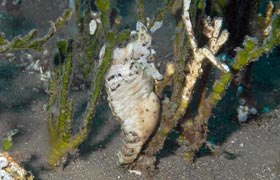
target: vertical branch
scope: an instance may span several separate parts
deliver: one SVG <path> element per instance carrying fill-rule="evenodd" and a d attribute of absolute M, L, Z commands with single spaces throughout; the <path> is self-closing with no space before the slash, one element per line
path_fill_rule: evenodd
<path fill-rule="evenodd" d="M 50 111 L 51 109 L 54 105 L 58 96 L 57 86 L 58 82 L 59 75 L 58 68 L 56 67 L 54 67 L 54 69 L 51 75 L 51 77 L 48 84 L 48 102 L 47 111 Z"/>
<path fill-rule="evenodd" d="M 104 30 L 109 30 L 110 28 L 110 21 L 109 17 L 110 7 L 110 0 L 96 0 L 95 3 L 101 13 L 101 19 L 102 25 L 104 28 Z"/>
<path fill-rule="evenodd" d="M 84 123 L 82 127 L 80 132 L 76 135 L 75 135 L 73 139 L 73 143 L 72 143 L 74 146 L 80 144 L 85 138 L 88 134 L 90 126 L 90 123 L 95 113 L 95 109 L 97 101 L 101 91 L 102 86 L 103 78 L 110 64 L 111 54 L 111 49 L 107 48 L 105 51 L 105 54 L 101 65 L 98 70 L 96 77 L 94 78 L 93 79 L 91 83 L 92 87 L 90 99 L 87 105 L 86 111 L 84 114 L 84 118 L 83 116 Z"/>
<path fill-rule="evenodd" d="M 163 5 L 163 6 L 159 8 L 155 14 L 155 16 L 153 20 L 153 22 L 160 21 L 162 21 L 166 13 L 170 12 L 171 9 L 176 0 L 166 0 L 166 1 Z"/>
<path fill-rule="evenodd" d="M 89 32 L 87 32 L 83 34 L 83 38 L 85 46 L 84 58 L 85 59 L 80 62 L 83 64 L 82 70 L 85 76 L 89 74 L 94 68 L 94 60 L 96 56 L 97 50 L 99 46 L 99 41 L 102 37 L 103 36 L 102 33 L 103 29 L 102 24 L 97 22 L 99 17 L 96 18 L 98 19 L 95 19 L 97 23 L 97 28 L 95 33 L 93 34 L 95 35 L 90 35 Z"/>
<path fill-rule="evenodd" d="M 87 105 L 86 111 L 83 115 L 83 124 L 80 128 L 79 132 L 74 135 L 71 135 L 71 129 L 73 110 L 73 101 L 68 99 L 68 93 L 70 85 L 70 76 L 72 72 L 72 45 L 70 40 L 68 48 L 66 41 L 60 41 L 59 43 L 61 56 L 65 58 L 64 66 L 62 69 L 62 76 L 61 81 L 58 81 L 58 72 L 56 67 L 50 82 L 50 92 L 54 91 L 54 93 L 50 93 L 48 110 L 54 112 L 56 111 L 55 103 L 59 101 L 58 107 L 59 111 L 55 113 L 50 113 L 48 122 L 49 126 L 50 144 L 49 164 L 53 166 L 58 165 L 65 160 L 67 160 L 67 156 L 70 151 L 75 149 L 86 139 L 90 129 L 90 123 L 94 115 L 97 102 L 102 89 L 103 78 L 111 62 L 111 55 L 112 49 L 115 45 L 129 37 L 130 33 L 129 31 L 124 31 L 120 33 L 113 32 L 111 31 L 109 21 L 110 1 L 96 0 L 95 3 L 101 13 L 101 19 L 102 23 L 98 25 L 97 32 L 93 35 L 98 36 L 104 34 L 106 47 L 104 55 L 99 58 L 100 65 L 97 69 L 96 76 L 92 78 L 91 85 L 91 95 Z M 97 42 L 100 37 L 94 37 L 91 39 L 90 35 L 85 34 L 84 39 L 89 47 L 87 47 L 85 53 L 89 53 L 86 51 L 93 51 L 96 46 Z M 93 53 L 91 53 L 84 56 L 92 61 L 93 58 Z M 61 85 L 60 91 L 55 87 Z M 97 18 L 96 21 L 100 21 Z"/>
<path fill-rule="evenodd" d="M 181 126 L 183 129 L 183 136 L 181 136 L 180 141 L 181 145 L 186 145 L 186 149 L 183 153 L 183 157 L 187 162 L 192 163 L 194 159 L 196 153 L 202 146 L 206 141 L 207 137 L 208 129 L 208 120 L 212 114 L 212 110 L 221 99 L 223 96 L 233 77 L 233 75 L 229 72 L 222 72 L 220 79 L 216 80 L 213 87 L 212 86 L 212 91 L 208 97 L 202 97 L 198 108 L 198 113 L 193 120 L 185 120 L 183 124 Z"/>
<path fill-rule="evenodd" d="M 58 165 L 63 158 L 62 157 L 66 155 L 69 150 L 70 146 L 69 142 L 71 133 L 70 131 L 71 127 L 73 106 L 73 100 L 68 100 L 68 96 L 70 85 L 70 77 L 72 73 L 72 40 L 67 41 L 65 40 L 59 40 L 57 46 L 60 52 L 54 57 L 58 64 L 55 67 L 49 82 L 49 90 L 48 109 L 49 113 L 48 122 L 49 140 L 50 144 L 50 150 L 48 163 L 51 165 Z M 59 70 L 63 71 L 62 72 L 62 77 L 63 78 L 59 79 Z"/>
<path fill-rule="evenodd" d="M 127 31 L 123 31 L 119 33 L 117 33 L 110 31 L 109 24 L 109 19 L 110 1 L 97 0 L 95 3 L 99 10 L 102 12 L 101 17 L 102 26 L 103 30 L 105 33 L 105 37 L 106 47 L 104 55 L 99 61 L 101 64 L 98 68 L 96 75 L 93 79 L 92 77 L 91 86 L 91 92 L 90 99 L 87 105 L 86 111 L 83 115 L 83 119 L 84 123 L 82 127 L 81 128 L 80 132 L 73 137 L 72 146 L 76 146 L 83 142 L 89 133 L 90 123 L 95 113 L 96 104 L 102 89 L 103 79 L 111 63 L 111 53 L 114 46 L 120 42 L 128 38 L 131 32 Z"/>
<path fill-rule="evenodd" d="M 59 82 L 58 84 L 59 78 L 59 72 L 57 67 L 55 66 L 53 71 L 49 80 L 48 87 L 48 101 L 47 112 L 49 112 L 48 119 L 48 131 L 50 139 L 50 143 L 56 136 L 57 132 L 57 124 L 55 115 L 52 111 L 55 107 L 56 100 L 58 97 L 58 89 L 57 89 Z"/>
<path fill-rule="evenodd" d="M 65 118 L 64 129 L 64 133 L 63 137 L 65 142 L 70 143 L 71 135 L 71 128 L 73 116 L 74 102 L 71 98 L 70 100 L 68 100 L 66 109 L 67 113 Z"/>
<path fill-rule="evenodd" d="M 174 56 L 174 61 L 169 62 L 166 66 L 166 68 L 164 76 L 165 76 L 163 80 L 159 81 L 157 81 L 155 86 L 156 94 L 160 97 L 162 96 L 162 92 L 164 88 L 168 85 L 171 85 L 173 82 L 172 94 L 171 101 L 175 103 L 175 104 L 179 104 L 179 100 L 183 86 L 184 82 L 184 78 L 186 69 L 186 65 L 187 59 L 189 56 L 188 40 L 185 35 L 184 26 L 183 22 L 179 20 L 177 24 L 174 40 L 173 46 Z"/>
<path fill-rule="evenodd" d="M 209 38 L 209 48 L 197 48 L 197 45 L 192 28 L 192 25 L 190 20 L 189 13 L 190 0 L 184 0 L 184 13 L 182 17 L 184 22 L 189 39 L 191 47 L 193 51 L 193 59 L 189 65 L 190 73 L 186 77 L 185 86 L 183 90 L 182 101 L 179 107 L 179 112 L 185 112 L 186 107 L 187 108 L 193 93 L 193 89 L 196 82 L 200 77 L 203 71 L 201 67 L 203 58 L 208 58 L 216 67 L 225 72 L 229 72 L 227 65 L 221 63 L 214 55 L 227 40 L 229 33 L 225 30 L 220 33 L 222 23 L 222 19 L 215 19 L 213 27 L 209 24 L 205 24 L 205 28 L 208 29 L 206 36 Z"/>
<path fill-rule="evenodd" d="M 188 38 L 186 38 L 184 29 L 184 25 L 182 21 L 179 21 L 177 27 L 178 33 L 177 31 L 175 35 L 174 48 L 174 61 L 176 72 L 174 72 L 173 85 L 171 100 L 173 102 L 176 104 L 179 104 L 183 86 L 185 79 L 184 80 L 185 75 L 187 59 L 188 58 L 190 57 L 189 53 L 189 49 L 188 47 L 189 43 Z"/>
<path fill-rule="evenodd" d="M 65 55 L 66 56 L 63 68 L 61 87 L 60 86 L 61 89 L 59 94 L 60 98 L 59 107 L 60 105 L 59 115 L 58 126 L 58 130 L 60 135 L 63 135 L 65 130 L 65 120 L 69 112 L 67 112 L 68 100 L 68 96 L 70 83 L 70 79 L 72 68 L 72 49 L 71 40 L 67 42 L 66 40 L 62 41 L 59 41 L 58 46 L 60 46 L 61 53 Z"/>
<path fill-rule="evenodd" d="M 75 0 L 75 10 L 76 20 L 76 24 L 78 25 L 80 32 L 82 32 L 84 27 L 83 26 L 83 19 L 81 15 L 81 0 Z"/>
<path fill-rule="evenodd" d="M 185 113 L 189 103 L 192 91 L 193 88 L 196 81 L 200 75 L 202 71 L 201 70 L 201 62 L 202 58 L 197 61 L 193 60 L 191 66 L 188 67 L 188 70 L 190 70 L 190 74 L 189 75 L 185 77 L 185 82 L 184 86 L 180 95 L 179 104 L 179 105 L 176 109 L 172 114 L 167 116 L 163 116 L 159 127 L 156 133 L 149 144 L 148 145 L 145 151 L 145 154 L 150 157 L 156 154 L 163 146 L 165 140 L 170 132 L 177 124 L 180 119 Z M 191 26 L 187 28 L 187 32 L 189 36 L 189 40 L 193 51 L 195 54 L 197 50 L 196 51 L 197 46 L 195 38 L 194 38 L 192 29 L 189 17 L 189 12 L 184 12 L 183 18 L 183 22 Z M 189 9 L 190 1 L 188 2 L 183 2 L 186 3 L 186 7 L 183 9 L 186 11 L 190 10 Z M 181 57 L 184 62 L 186 57 Z M 172 106 L 172 104 L 168 104 L 167 106 Z M 177 48 L 178 51 L 182 51 L 180 50 Z M 176 39 L 180 40 L 180 38 Z M 177 46 L 176 44 L 175 47 Z"/>
<path fill-rule="evenodd" d="M 208 125 L 208 121 L 211 116 L 213 109 L 223 96 L 233 78 L 233 73 L 223 71 L 220 77 L 220 79 L 216 80 L 208 97 L 199 104 L 198 115 L 191 121 L 185 121 L 182 125 L 184 132 L 184 136 L 180 139 L 184 142 L 182 144 L 187 143 L 187 150 L 183 153 L 184 157 L 188 162 L 192 162 L 195 156 L 195 153 L 206 143 L 207 139 Z M 251 62 L 257 60 L 259 56 L 270 51 L 274 47 L 278 44 L 280 44 L 280 37 L 279 30 L 280 18 L 279 13 L 276 12 L 273 18 L 271 18 L 271 22 L 268 26 L 273 27 L 270 32 L 268 36 L 262 43 L 260 46 L 256 38 L 246 37 L 243 43 L 243 49 L 239 50 L 236 55 L 230 67 L 237 72 L 243 69 Z M 264 27 L 265 30 L 268 27 Z"/>
<path fill-rule="evenodd" d="M 136 19 L 139 21 L 144 22 L 145 21 L 144 14 L 144 7 L 143 0 L 137 0 L 137 12 Z"/>
<path fill-rule="evenodd" d="M 189 37 L 189 39 L 190 45 L 193 51 L 194 55 L 197 53 L 197 43 L 193 32 L 192 25 L 190 18 L 189 12 L 191 0 L 184 0 L 183 11 L 183 13 L 182 18 L 185 25 L 186 30 Z"/>
<path fill-rule="evenodd" d="M 193 30 L 189 15 L 190 0 L 184 0 L 184 12 L 182 16 L 183 21 L 185 25 L 186 30 L 188 37 L 189 43 L 193 53 L 193 58 L 189 60 L 188 68 L 189 72 L 185 77 L 185 81 L 180 98 L 179 105 L 175 111 L 171 116 L 164 116 L 158 129 L 155 135 L 149 144 L 146 150 L 146 155 L 152 156 L 160 150 L 163 146 L 165 140 L 167 136 L 170 132 L 177 124 L 180 119 L 185 115 L 187 109 L 192 98 L 193 92 L 194 87 L 197 81 L 200 77 L 203 71 L 202 68 L 202 62 L 205 58 L 205 57 L 209 58 L 210 56 L 210 61 L 219 68 L 220 67 L 223 71 L 228 72 L 229 68 L 225 64 L 221 64 L 213 55 L 218 50 L 222 44 L 217 44 L 217 42 L 226 42 L 228 36 L 228 32 L 219 34 L 221 27 L 219 23 L 214 24 L 213 30 L 210 34 L 209 42 L 216 42 L 216 44 L 211 45 L 213 48 L 206 48 L 198 48 L 196 40 L 194 36 Z M 215 41 L 213 41 L 213 38 L 218 39 Z M 211 49 L 214 51 L 215 47 L 215 52 L 212 52 L 211 53 Z M 207 53 L 204 53 L 206 49 Z"/>

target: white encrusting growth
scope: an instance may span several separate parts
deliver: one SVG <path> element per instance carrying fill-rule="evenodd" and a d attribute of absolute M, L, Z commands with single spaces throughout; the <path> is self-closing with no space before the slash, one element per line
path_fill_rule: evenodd
<path fill-rule="evenodd" d="M 4 167 L 8 166 L 8 162 L 7 158 L 3 157 L 0 157 L 0 168 L 4 168 Z"/>
<path fill-rule="evenodd" d="M 248 119 L 249 115 L 256 115 L 257 113 L 257 109 L 253 107 L 251 108 L 250 108 L 246 105 L 239 105 L 237 109 L 237 113 L 238 113 L 237 117 L 239 122 L 242 123 L 246 122 Z"/>
<path fill-rule="evenodd" d="M 188 105 L 190 101 L 193 94 L 193 91 L 195 84 L 200 77 L 203 71 L 202 66 L 202 61 L 207 58 L 211 63 L 219 69 L 224 72 L 230 72 L 230 68 L 224 63 L 219 60 L 215 55 L 222 45 L 227 41 L 229 34 L 227 30 L 221 31 L 222 25 L 222 18 L 216 18 L 212 20 L 208 17 L 204 22 L 204 29 L 203 33 L 208 39 L 208 45 L 204 47 L 200 48 L 198 47 L 196 39 L 193 30 L 189 12 L 191 0 L 184 0 L 183 11 L 182 19 L 185 25 L 186 30 L 190 44 L 190 48 L 192 49 L 193 54 L 193 58 L 188 65 L 190 73 L 186 75 L 185 80 L 185 85 L 182 92 L 182 104 Z"/>
<path fill-rule="evenodd" d="M 92 19 L 89 24 L 89 31 L 90 35 L 94 35 L 97 28 L 97 24 L 96 20 Z"/>
<path fill-rule="evenodd" d="M 92 18 L 90 22 L 89 23 L 89 33 L 90 35 L 94 35 L 98 27 L 98 24 L 102 23 L 101 22 L 100 17 L 100 13 L 91 11 L 90 14 Z"/>
<path fill-rule="evenodd" d="M 29 180 L 33 180 L 33 175 L 28 172 L 17 164 L 10 155 L 6 152 L 1 152 L 0 150 L 0 179 L 3 180 L 24 180 L 28 179 Z"/>
<path fill-rule="evenodd" d="M 163 22 L 161 21 L 156 21 L 152 27 L 150 28 L 150 32 L 153 33 L 159 29 L 160 29 L 163 24 Z"/>

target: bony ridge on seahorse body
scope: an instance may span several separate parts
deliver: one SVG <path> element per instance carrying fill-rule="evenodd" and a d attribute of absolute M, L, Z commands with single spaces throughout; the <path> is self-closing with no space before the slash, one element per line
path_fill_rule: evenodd
<path fill-rule="evenodd" d="M 158 118 L 160 109 L 160 103 L 158 98 L 154 92 L 153 93 L 154 80 L 161 80 L 163 77 L 156 68 L 153 61 L 154 59 L 155 51 L 151 48 L 152 38 L 147 29 L 142 23 L 138 22 L 136 27 L 136 31 L 131 32 L 130 41 L 123 47 L 118 47 L 114 49 L 112 57 L 112 64 L 107 73 L 106 78 L 106 89 L 108 96 L 109 105 L 114 115 L 121 121 L 123 135 L 124 135 L 122 147 L 118 154 L 119 164 L 127 164 L 131 163 L 136 159 L 142 148 L 142 147 L 154 130 L 158 122 Z"/>

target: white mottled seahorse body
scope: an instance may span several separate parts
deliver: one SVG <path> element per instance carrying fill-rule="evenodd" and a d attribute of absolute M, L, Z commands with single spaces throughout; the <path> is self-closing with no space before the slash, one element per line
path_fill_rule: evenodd
<path fill-rule="evenodd" d="M 154 79 L 162 79 L 162 75 L 157 70 L 152 60 L 154 55 L 154 51 L 151 47 L 151 37 L 144 28 L 140 28 L 138 32 L 134 33 L 135 39 L 124 47 L 115 49 L 112 57 L 113 61 L 112 65 L 108 71 L 106 78 L 106 88 L 108 95 L 108 100 L 111 108 L 115 116 L 119 118 L 121 123 L 124 136 L 122 148 L 118 154 L 119 162 L 121 164 L 128 164 L 133 162 L 137 157 L 143 146 L 154 130 L 157 124 L 160 107 L 159 99 L 153 91 Z"/>

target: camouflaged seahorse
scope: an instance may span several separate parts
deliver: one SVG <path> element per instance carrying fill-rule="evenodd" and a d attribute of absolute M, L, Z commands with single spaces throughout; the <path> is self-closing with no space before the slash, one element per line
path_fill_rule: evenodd
<path fill-rule="evenodd" d="M 155 52 L 151 47 L 151 43 L 152 39 L 151 35 L 147 33 L 146 27 L 142 24 L 138 22 L 137 27 L 137 31 L 132 33 L 132 40 L 123 47 L 118 47 L 113 51 L 112 60 L 113 60 L 112 65 L 108 71 L 106 78 L 106 88 L 108 95 L 108 100 L 111 108 L 115 116 L 119 118 L 121 123 L 124 136 L 122 148 L 118 154 L 119 162 L 121 164 L 128 164 L 133 162 L 137 157 L 142 147 L 149 137 L 157 125 L 160 106 L 159 99 L 153 91 L 153 87 L 154 79 L 159 80 L 163 78 L 156 68 L 153 62 Z"/>

